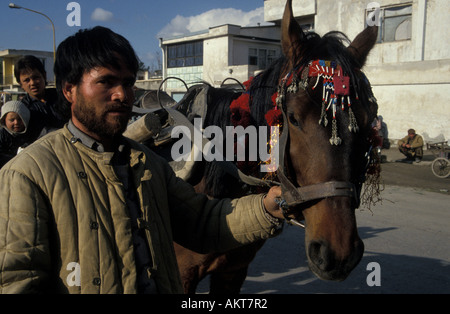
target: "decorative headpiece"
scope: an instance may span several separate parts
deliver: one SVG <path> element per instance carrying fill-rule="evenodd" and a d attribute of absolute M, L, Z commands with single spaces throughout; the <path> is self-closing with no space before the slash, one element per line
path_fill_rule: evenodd
<path fill-rule="evenodd" d="M 333 61 L 316 60 L 310 62 L 307 68 L 303 68 L 292 71 L 281 81 L 278 91 L 278 96 L 276 102 L 279 109 L 282 105 L 285 97 L 285 91 L 289 93 L 296 93 L 299 88 L 306 89 L 308 85 L 308 77 L 317 77 L 315 84 L 312 89 L 316 88 L 321 77 L 323 78 L 322 101 L 322 106 L 319 124 L 328 125 L 327 112 L 332 108 L 332 136 L 329 141 L 333 145 L 339 145 L 343 142 L 337 133 L 337 127 L 336 112 L 339 104 L 344 111 L 346 103 L 349 113 L 349 124 L 348 128 L 350 132 L 357 132 L 359 129 L 355 116 L 351 108 L 350 87 L 350 77 L 344 74 L 342 67 Z M 298 78 L 299 73 L 302 75 L 300 83 Z M 359 99 L 357 93 L 355 98 Z"/>
<path fill-rule="evenodd" d="M 349 119 L 349 123 L 348 128 L 350 132 L 357 132 L 359 129 L 355 116 L 351 108 L 350 85 L 350 77 L 345 74 L 341 66 L 334 61 L 314 60 L 309 63 L 307 67 L 297 68 L 286 75 L 281 81 L 276 92 L 272 97 L 273 108 L 266 113 L 265 118 L 269 126 L 281 125 L 282 121 L 282 115 L 281 111 L 287 93 L 295 93 L 300 89 L 306 89 L 308 85 L 308 78 L 313 77 L 317 78 L 315 84 L 312 88 L 314 90 L 317 86 L 321 77 L 323 78 L 322 101 L 321 113 L 319 123 L 326 127 L 328 124 L 327 112 L 331 109 L 332 115 L 332 135 L 329 142 L 333 145 L 340 145 L 343 141 L 338 135 L 336 113 L 339 105 L 344 112 L 346 106 L 348 107 Z M 251 84 L 251 79 L 244 83 L 246 90 L 240 97 L 233 101 L 230 107 L 232 115 L 233 124 L 247 126 L 250 124 L 250 109 L 248 104 L 250 100 L 248 89 Z M 355 90 L 357 100 L 358 96 Z"/>

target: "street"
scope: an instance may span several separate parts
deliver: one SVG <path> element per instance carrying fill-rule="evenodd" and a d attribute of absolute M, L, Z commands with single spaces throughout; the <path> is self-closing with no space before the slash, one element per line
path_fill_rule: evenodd
<path fill-rule="evenodd" d="M 329 282 L 320 280 L 311 273 L 307 266 L 304 244 L 304 231 L 298 227 L 287 226 L 282 235 L 268 241 L 260 251 L 250 267 L 247 279 L 241 293 L 275 293 L 279 294 L 330 293 L 409 293 L 450 293 L 450 253 L 449 246 L 450 232 L 449 223 L 450 219 L 449 196 L 405 187 L 388 186 L 383 193 L 384 203 L 373 208 L 372 212 L 357 210 L 357 218 L 360 235 L 365 244 L 365 253 L 360 263 L 344 282 Z M 367 270 L 367 265 L 372 262 L 380 264 L 380 286 L 369 286 L 366 281 L 372 269 Z"/>
<path fill-rule="evenodd" d="M 367 294 L 450 294 L 450 209 L 449 202 L 450 178 L 442 179 L 433 176 L 429 164 L 425 161 L 420 165 L 394 163 L 388 158 L 389 162 L 382 165 L 382 177 L 385 187 L 382 193 L 382 202 L 370 210 L 356 209 L 359 233 L 365 244 L 365 252 L 361 262 L 344 282 L 330 282 L 320 280 L 308 269 L 304 244 L 304 230 L 298 227 L 287 225 L 281 235 L 275 238 L 268 240 L 249 267 L 248 276 L 241 290 L 242 294 L 310 294 L 331 293 L 346 294 L 350 293 Z M 373 268 L 368 267 L 373 261 L 379 264 L 379 285 L 368 285 L 367 280 L 372 278 Z M 206 279 L 198 293 L 207 292 L 208 283 Z"/>

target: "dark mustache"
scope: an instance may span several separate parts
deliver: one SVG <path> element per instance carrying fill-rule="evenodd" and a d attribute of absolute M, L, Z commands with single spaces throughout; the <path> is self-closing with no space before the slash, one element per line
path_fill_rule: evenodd
<path fill-rule="evenodd" d="M 123 103 L 118 103 L 120 104 L 116 104 L 107 106 L 105 111 L 109 112 L 112 111 L 131 111 L 131 106 L 128 105 Z"/>

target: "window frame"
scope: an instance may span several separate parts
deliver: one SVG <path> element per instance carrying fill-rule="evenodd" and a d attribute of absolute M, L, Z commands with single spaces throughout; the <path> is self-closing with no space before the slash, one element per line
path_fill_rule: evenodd
<path fill-rule="evenodd" d="M 248 50 L 248 64 L 250 65 L 257 66 L 259 71 L 260 70 L 264 70 L 268 68 L 279 56 L 279 51 L 276 49 L 267 48 L 263 48 L 249 47 Z M 260 60 L 263 58 L 264 56 L 264 60 Z"/>
<path fill-rule="evenodd" d="M 378 33 L 377 43 L 391 43 L 412 40 L 412 25 L 413 9 L 413 5 L 410 1 L 406 3 L 404 3 L 388 6 L 380 7 L 380 14 L 379 16 L 380 20 L 380 24 L 379 28 Z M 397 27 L 407 20 L 408 16 L 411 21 L 411 28 L 410 30 L 411 34 L 408 38 L 398 39 L 396 40 L 394 34 L 394 39 L 390 40 L 386 40 L 386 28 L 387 28 L 385 23 L 386 19 L 392 19 L 400 17 L 406 17 L 402 22 L 397 25 Z M 405 8 L 410 7 L 411 13 L 405 13 L 386 17 L 385 11 L 387 10 L 401 8 Z M 373 12 L 376 9 L 370 10 L 365 9 L 365 18 L 367 18 L 369 13 Z"/>
<path fill-rule="evenodd" d="M 167 68 L 187 67 L 198 66 L 203 66 L 203 40 L 196 41 L 183 42 L 179 43 L 170 45 L 167 46 Z"/>

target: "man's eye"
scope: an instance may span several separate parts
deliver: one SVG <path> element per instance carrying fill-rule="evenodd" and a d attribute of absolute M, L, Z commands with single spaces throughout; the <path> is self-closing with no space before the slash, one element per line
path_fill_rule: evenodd
<path fill-rule="evenodd" d="M 98 83 L 104 85 L 111 85 L 111 82 L 108 80 L 99 80 Z"/>

